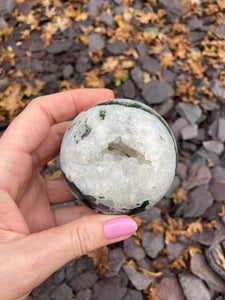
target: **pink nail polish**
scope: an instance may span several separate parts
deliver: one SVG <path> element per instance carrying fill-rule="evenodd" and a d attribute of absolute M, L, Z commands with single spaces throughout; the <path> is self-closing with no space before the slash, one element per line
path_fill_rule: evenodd
<path fill-rule="evenodd" d="M 132 234 L 133 233 L 137 230 L 137 226 L 136 222 L 129 218 L 123 217 L 115 219 L 105 222 L 104 227 L 104 233 L 106 238 L 109 239 L 113 239 L 121 237 Z"/>

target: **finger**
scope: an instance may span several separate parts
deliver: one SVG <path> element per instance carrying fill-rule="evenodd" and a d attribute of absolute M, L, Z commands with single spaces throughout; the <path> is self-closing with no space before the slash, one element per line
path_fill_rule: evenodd
<path fill-rule="evenodd" d="M 19 256 L 23 256 L 26 263 L 23 263 L 24 272 L 26 273 L 25 284 L 31 288 L 33 288 L 38 285 L 58 269 L 74 258 L 85 254 L 95 249 L 111 243 L 117 242 L 128 238 L 137 228 L 136 224 L 130 217 L 119 217 L 96 214 L 94 215 L 84 216 L 74 221 L 45 231 L 27 236 L 20 244 L 20 249 L 17 249 L 17 259 L 21 260 Z"/>
<path fill-rule="evenodd" d="M 81 111 L 96 103 L 104 100 L 114 98 L 112 91 L 105 89 L 78 89 L 38 98 L 30 102 L 30 103 L 24 110 L 10 125 L 3 136 L 1 143 L 6 143 L 9 149 L 20 151 L 27 153 L 32 153 L 46 138 L 49 134 L 52 125 L 65 121 L 73 117 Z"/>
<path fill-rule="evenodd" d="M 44 142 L 38 147 L 36 151 L 32 154 L 33 158 L 34 165 L 39 168 L 41 167 L 56 156 L 59 152 L 62 140 L 66 130 L 71 122 L 63 122 L 52 126 L 52 127 L 48 136 Z"/>
<path fill-rule="evenodd" d="M 56 223 L 57 226 L 62 225 L 66 223 L 70 222 L 79 218 L 83 216 L 96 214 L 96 212 L 95 212 L 89 208 L 83 205 L 79 205 L 70 207 L 65 207 L 59 208 L 54 210 L 55 219 Z"/>
<path fill-rule="evenodd" d="M 51 205 L 69 202 L 70 201 L 74 201 L 75 199 L 75 198 L 70 191 L 64 179 L 65 178 L 59 178 L 52 180 L 48 180 L 46 181 L 47 191 L 48 198 Z"/>

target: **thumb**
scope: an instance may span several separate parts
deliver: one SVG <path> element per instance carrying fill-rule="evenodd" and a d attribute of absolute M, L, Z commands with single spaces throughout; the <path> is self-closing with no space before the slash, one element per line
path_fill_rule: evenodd
<path fill-rule="evenodd" d="M 74 258 L 85 254 L 93 250 L 108 244 L 124 240 L 137 230 L 137 224 L 129 217 L 119 217 L 95 214 L 82 217 L 69 223 L 27 236 L 26 257 L 27 257 L 26 270 L 27 276 L 32 281 L 28 284 L 31 289 L 37 286 L 58 269 L 65 264 Z"/>

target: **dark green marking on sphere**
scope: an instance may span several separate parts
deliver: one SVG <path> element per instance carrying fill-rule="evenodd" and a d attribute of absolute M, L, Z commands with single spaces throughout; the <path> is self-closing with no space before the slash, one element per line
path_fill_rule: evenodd
<path fill-rule="evenodd" d="M 107 111 L 106 113 L 106 110 L 100 110 L 99 115 L 100 119 L 103 120 L 105 119 Z"/>
<path fill-rule="evenodd" d="M 141 212 L 145 210 L 145 208 L 149 205 L 149 201 L 148 200 L 144 201 L 141 205 L 135 206 L 137 207 L 126 209 L 128 208 L 121 208 L 121 209 L 110 207 L 101 203 L 96 203 L 96 198 L 90 195 L 86 195 L 82 193 L 80 189 L 75 185 L 75 183 L 68 179 L 64 172 L 62 172 L 63 175 L 67 183 L 75 197 L 81 201 L 88 207 L 94 210 L 99 213 L 113 214 L 117 215 L 120 214 L 133 215 Z M 101 196 L 102 199 L 106 197 L 102 196 Z"/>

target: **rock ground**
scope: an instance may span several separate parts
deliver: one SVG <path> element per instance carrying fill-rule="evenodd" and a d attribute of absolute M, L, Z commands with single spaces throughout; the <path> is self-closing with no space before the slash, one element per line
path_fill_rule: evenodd
<path fill-rule="evenodd" d="M 95 265 L 89 256 L 79 257 L 56 272 L 28 295 L 27 300 L 66 299 L 98 300 L 113 299 L 133 300 L 150 299 L 168 300 L 197 299 L 202 300 L 207 299 L 218 300 L 224 298 L 225 262 L 225 153 L 224 149 L 225 135 L 225 110 L 224 106 L 225 92 L 224 51 L 224 1 L 193 1 L 165 0 L 151 1 L 129 0 L 104 0 L 66 1 L 49 1 L 48 13 L 41 2 L 34 0 L 23 2 L 10 0 L 0 2 L 0 40 L 1 44 L 0 75 L 0 137 L 13 117 L 17 115 L 28 101 L 38 96 L 78 87 L 105 87 L 113 89 L 117 97 L 133 98 L 150 105 L 164 116 L 173 130 L 178 145 L 179 161 L 175 180 L 167 194 L 154 208 L 137 216 L 139 231 L 128 240 L 108 247 L 108 260 L 104 270 Z M 59 168 L 58 157 L 55 164 L 49 164 L 43 174 L 52 178 Z M 59 15 L 57 24 L 55 15 Z"/>

